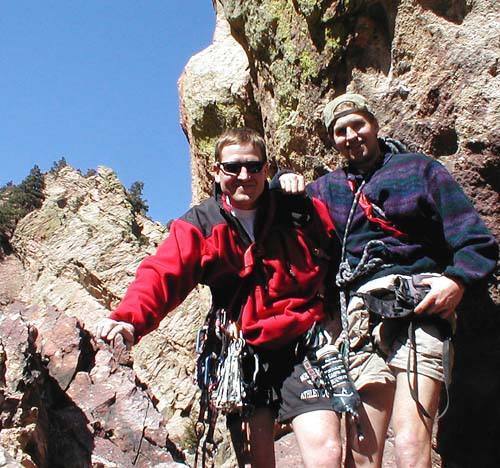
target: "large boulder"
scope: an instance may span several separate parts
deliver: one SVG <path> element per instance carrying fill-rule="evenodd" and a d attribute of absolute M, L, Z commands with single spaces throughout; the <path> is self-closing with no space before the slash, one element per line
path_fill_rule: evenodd
<path fill-rule="evenodd" d="M 496 237 L 500 238 L 500 119 L 500 84 L 498 50 L 500 6 L 495 0 L 410 0 L 399 2 L 388 0 L 358 0 L 350 2 L 335 0 L 221 0 L 216 2 L 219 28 L 229 28 L 233 40 L 226 37 L 229 57 L 240 57 L 243 50 L 248 64 L 245 85 L 246 106 L 241 106 L 241 73 L 235 73 L 233 68 L 219 69 L 217 81 L 233 92 L 234 99 L 225 94 L 220 103 L 233 110 L 230 119 L 218 119 L 218 127 L 245 123 L 256 129 L 262 128 L 274 164 L 301 172 L 310 180 L 320 173 L 336 166 L 339 160 L 321 121 L 321 112 L 325 104 L 335 96 L 346 91 L 362 93 L 374 104 L 383 134 L 402 140 L 413 150 L 424 152 L 445 164 L 458 180 Z M 495 421 L 499 416 L 496 399 L 500 386 L 495 370 L 500 365 L 500 316 L 499 311 L 500 291 L 497 278 L 488 291 L 477 291 L 465 298 L 459 318 L 456 340 L 456 363 L 450 397 L 450 409 L 440 425 L 438 445 L 446 463 L 452 466 L 468 466 L 480 459 L 483 466 L 494 466 L 500 459 L 500 451 L 493 441 L 500 439 L 500 432 Z M 217 96 L 208 91 L 210 103 L 207 107 L 203 88 L 196 91 L 180 86 L 183 123 L 219 105 Z M 213 152 L 214 133 L 206 132 L 202 125 L 197 132 L 186 132 L 192 148 L 203 146 L 206 155 Z M 193 155 L 199 177 L 209 174 L 210 160 Z M 214 57 L 224 57 L 226 43 L 214 41 L 210 49 Z M 208 195 L 210 178 L 197 184 Z M 202 59 L 203 54 L 192 58 L 190 64 Z M 193 68 L 189 80 L 196 82 Z M 234 41 L 242 47 L 239 53 Z"/>
<path fill-rule="evenodd" d="M 123 467 L 178 466 L 185 458 L 180 451 L 172 450 L 175 445 L 170 441 L 164 418 L 157 408 L 154 399 L 147 393 L 131 367 L 127 350 L 121 342 L 113 349 L 101 343 L 95 343 L 79 321 L 53 308 L 28 307 L 16 301 L 2 309 L 0 317 L 0 422 L 1 428 L 0 445 L 6 455 L 23 466 L 47 468 L 52 466 L 79 467 L 99 466 L 104 467 L 118 466 Z"/>

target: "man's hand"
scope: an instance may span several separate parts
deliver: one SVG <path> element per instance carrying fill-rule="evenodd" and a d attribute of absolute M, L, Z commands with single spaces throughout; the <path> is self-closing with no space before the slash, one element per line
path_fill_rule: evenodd
<path fill-rule="evenodd" d="M 305 189 L 305 185 L 304 176 L 293 173 L 285 173 L 279 177 L 279 182 L 282 189 L 285 193 L 294 194 L 299 194 L 304 193 Z"/>
<path fill-rule="evenodd" d="M 424 298 L 415 309 L 415 314 L 437 314 L 446 319 L 454 312 L 461 300 L 465 289 L 462 283 L 458 280 L 443 276 L 431 277 L 422 280 L 421 284 L 431 286 L 430 290 Z"/>
<path fill-rule="evenodd" d="M 95 336 L 104 340 L 108 342 L 112 342 L 118 334 L 121 334 L 124 342 L 129 350 L 134 343 L 134 334 L 135 330 L 134 326 L 129 323 L 120 321 L 116 321 L 108 318 L 105 318 L 100 320 L 96 326 L 95 331 Z"/>

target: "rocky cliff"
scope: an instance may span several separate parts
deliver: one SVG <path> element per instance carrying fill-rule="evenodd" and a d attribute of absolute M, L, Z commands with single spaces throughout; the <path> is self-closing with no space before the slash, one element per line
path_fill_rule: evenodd
<path fill-rule="evenodd" d="M 323 128 L 321 112 L 327 101 L 347 90 L 362 93 L 377 106 L 377 115 L 384 134 L 398 138 L 411 147 L 438 158 L 452 170 L 492 229 L 498 235 L 499 200 L 500 96 L 499 58 L 498 53 L 500 6 L 496 0 L 354 0 L 213 0 L 218 19 L 213 45 L 190 60 L 180 80 L 182 126 L 191 144 L 195 199 L 210 193 L 205 175 L 210 167 L 214 140 L 223 128 L 245 124 L 263 132 L 275 164 L 300 170 L 310 178 L 319 170 L 336 165 L 338 158 Z"/>
<path fill-rule="evenodd" d="M 195 389 L 191 379 L 193 341 L 192 328 L 199 318 L 197 302 L 207 305 L 202 293 L 196 290 L 181 308 L 165 321 L 163 328 L 136 347 L 132 358 L 120 345 L 114 350 L 92 338 L 93 325 L 116 305 L 131 280 L 141 259 L 153 251 L 166 234 L 165 228 L 136 213 L 128 200 L 124 188 L 111 170 L 102 167 L 86 178 L 68 165 L 57 172 L 45 175 L 44 204 L 19 222 L 11 242 L 15 255 L 6 258 L 0 265 L 0 348 L 2 352 L 0 370 L 0 418 L 2 455 L 30 466 L 170 466 L 187 458 L 182 452 L 192 442 L 190 418 L 179 423 L 180 414 L 191 409 Z"/>
<path fill-rule="evenodd" d="M 193 201 L 198 201 L 211 192 L 210 170 L 214 141 L 225 127 L 245 124 L 264 133 L 275 165 L 286 166 L 304 172 L 309 179 L 338 161 L 321 123 L 321 109 L 329 99 L 346 90 L 359 91 L 376 102 L 383 132 L 439 159 L 449 167 L 499 238 L 499 63 L 498 52 L 500 8 L 495 0 L 351 0 L 216 0 L 217 24 L 212 45 L 189 61 L 180 80 L 181 120 L 192 151 Z M 209 301 L 207 292 L 199 288 L 163 322 L 161 328 L 141 341 L 130 356 L 119 344 L 113 349 L 92 339 L 92 325 L 120 300 L 139 262 L 168 234 L 163 227 L 135 213 L 113 171 L 103 168 L 86 178 L 69 166 L 45 177 L 44 204 L 19 222 L 11 242 L 15 254 L 0 263 L 0 466 L 167 466 L 192 462 L 193 422 L 196 418 L 196 394 L 192 379 L 194 330 L 199 326 Z M 500 458 L 497 396 L 500 390 L 497 370 L 500 360 L 500 315 L 493 299 L 500 297 L 494 285 L 488 296 L 466 300 L 457 335 L 457 359 L 449 413 L 440 424 L 437 447 L 447 466 L 497 466 Z M 278 446 L 279 466 L 301 463 L 293 457 L 294 439 L 283 439 Z M 218 453 L 217 466 L 232 465 L 226 440 Z M 385 466 L 392 466 L 389 452 Z"/>
<path fill-rule="evenodd" d="M 304 173 L 309 180 L 338 163 L 338 157 L 328 139 L 321 120 L 321 112 L 325 104 L 335 96 L 346 91 L 360 92 L 374 103 L 383 134 L 399 139 L 412 149 L 422 151 L 438 159 L 450 169 L 498 239 L 500 235 L 500 151 L 499 2 L 492 0 L 213 0 L 218 17 L 214 44 L 190 60 L 180 80 L 182 124 L 191 146 L 195 201 L 209 193 L 209 184 L 205 175 L 211 165 L 214 140 L 224 128 L 244 124 L 264 133 L 275 167 L 288 167 Z M 500 451 L 495 442 L 500 436 L 496 421 L 500 415 L 496 400 L 500 387 L 496 370 L 500 363 L 500 340 L 499 289 L 497 280 L 488 293 L 482 291 L 464 300 L 456 338 L 456 364 L 451 392 L 451 408 L 440 424 L 438 446 L 447 466 L 496 466 L 500 460 Z"/>

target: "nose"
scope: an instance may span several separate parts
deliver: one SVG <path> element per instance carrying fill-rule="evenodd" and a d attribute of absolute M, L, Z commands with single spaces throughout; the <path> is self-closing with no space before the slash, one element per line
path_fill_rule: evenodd
<path fill-rule="evenodd" d="M 242 180 L 246 180 L 249 179 L 250 175 L 245 166 L 242 166 L 242 167 L 238 175 L 238 179 Z"/>
<path fill-rule="evenodd" d="M 351 127 L 347 127 L 346 130 L 346 139 L 349 141 L 351 141 L 357 138 L 357 134 L 355 130 L 354 131 Z"/>

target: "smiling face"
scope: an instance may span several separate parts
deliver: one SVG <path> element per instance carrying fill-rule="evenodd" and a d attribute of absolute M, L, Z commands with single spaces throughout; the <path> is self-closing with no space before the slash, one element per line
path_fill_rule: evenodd
<path fill-rule="evenodd" d="M 359 112 L 355 112 L 339 118 L 335 122 L 332 130 L 332 134 L 337 150 L 348 160 L 349 164 L 363 172 L 370 170 L 377 162 L 381 154 L 377 139 L 379 128 L 378 124 L 375 118 L 367 114 Z"/>
<path fill-rule="evenodd" d="M 251 172 L 259 169 L 251 164 L 240 166 L 235 164 L 235 169 L 229 165 L 230 171 L 227 170 L 227 163 L 250 163 L 262 162 L 262 156 L 259 150 L 250 143 L 232 144 L 223 147 L 220 153 L 220 161 L 214 165 L 214 171 L 215 181 L 220 184 L 223 193 L 229 196 L 231 205 L 236 208 L 245 210 L 254 209 L 258 201 L 264 190 L 268 169 L 267 163 L 264 162 L 261 170 L 255 173 Z"/>

